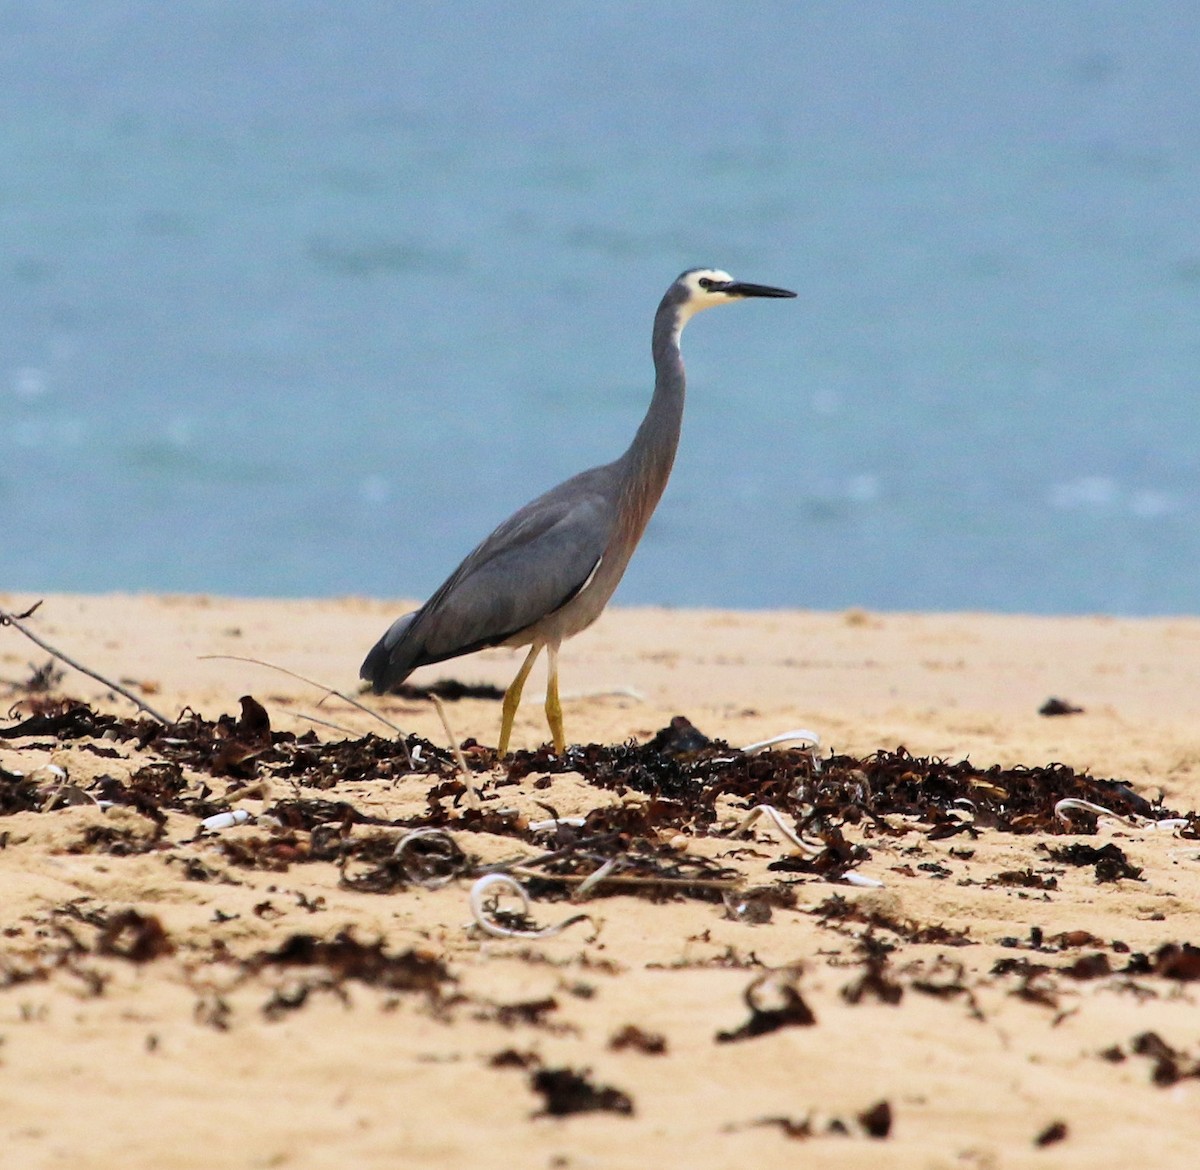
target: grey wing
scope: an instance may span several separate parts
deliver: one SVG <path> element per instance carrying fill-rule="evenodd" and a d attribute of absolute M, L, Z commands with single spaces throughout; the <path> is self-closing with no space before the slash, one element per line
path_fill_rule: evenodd
<path fill-rule="evenodd" d="M 414 668 L 502 643 L 565 605 L 585 584 L 608 546 L 615 518 L 612 493 L 606 490 L 601 468 L 562 484 L 518 511 L 483 540 L 418 612 L 398 619 L 370 653 L 361 673 L 380 691 L 403 680 Z"/>

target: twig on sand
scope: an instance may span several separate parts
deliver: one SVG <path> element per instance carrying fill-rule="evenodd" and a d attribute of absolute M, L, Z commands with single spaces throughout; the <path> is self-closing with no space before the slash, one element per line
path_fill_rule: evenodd
<path fill-rule="evenodd" d="M 619 874 L 599 870 L 589 875 L 548 873 L 516 863 L 505 866 L 504 873 L 528 879 L 577 886 L 577 891 L 572 897 L 578 899 L 578 889 L 586 887 L 585 892 L 600 884 L 650 889 L 657 888 L 699 889 L 718 892 L 736 892 L 744 886 L 743 878 L 719 879 L 699 877 L 676 877 L 653 875 Z"/>
<path fill-rule="evenodd" d="M 278 665 L 255 657 L 224 654 L 199 655 L 200 660 L 228 660 L 245 662 L 269 668 L 324 691 L 329 695 L 339 698 L 350 705 L 381 722 L 395 733 L 404 751 L 409 767 L 414 768 L 412 757 L 407 744 L 405 734 L 401 728 L 371 708 L 343 692 Z"/>
<path fill-rule="evenodd" d="M 450 725 L 443 702 L 439 696 L 431 692 L 430 697 L 436 708 L 447 736 L 452 753 L 463 776 L 463 781 L 467 791 L 469 805 L 474 808 L 479 808 L 479 797 L 471 782 L 471 773 L 457 739 Z"/>
<path fill-rule="evenodd" d="M 76 661 L 49 644 L 25 627 L 23 620 L 31 616 L 43 603 L 39 601 L 25 611 L 16 615 L 0 610 L 0 626 L 12 626 L 48 653 L 68 666 L 97 681 L 128 699 L 140 710 L 165 726 L 169 726 L 172 722 L 129 690 Z"/>
<path fill-rule="evenodd" d="M 360 733 L 356 730 L 337 723 L 304 713 L 297 713 L 297 717 L 306 721 L 341 732 L 352 737 L 356 736 Z"/>

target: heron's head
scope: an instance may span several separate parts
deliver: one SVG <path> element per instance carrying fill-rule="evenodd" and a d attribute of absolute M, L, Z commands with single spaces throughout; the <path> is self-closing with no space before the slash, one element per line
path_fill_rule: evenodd
<path fill-rule="evenodd" d="M 696 268 L 684 272 L 679 277 L 668 294 L 668 298 L 677 306 L 680 327 L 698 311 L 718 305 L 752 297 L 791 298 L 797 296 L 794 292 L 784 289 L 738 281 L 725 271 L 711 268 Z"/>

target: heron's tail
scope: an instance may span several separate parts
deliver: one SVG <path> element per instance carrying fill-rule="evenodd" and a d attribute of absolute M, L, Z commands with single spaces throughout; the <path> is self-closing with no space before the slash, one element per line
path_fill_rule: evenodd
<path fill-rule="evenodd" d="M 374 693 L 383 694 L 402 683 L 416 666 L 415 656 L 405 652 L 404 643 L 406 634 L 416 616 L 415 612 L 399 617 L 368 653 L 360 669 L 360 678 L 370 682 Z"/>

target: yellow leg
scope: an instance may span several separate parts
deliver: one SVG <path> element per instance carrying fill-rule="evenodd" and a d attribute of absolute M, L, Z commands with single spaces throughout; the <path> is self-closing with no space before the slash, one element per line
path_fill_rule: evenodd
<path fill-rule="evenodd" d="M 558 646 L 552 643 L 547 645 L 548 661 L 548 670 L 545 707 L 546 715 L 553 741 L 555 753 L 559 755 L 564 753 L 566 747 L 558 685 Z"/>
<path fill-rule="evenodd" d="M 508 746 L 516 713 L 519 706 L 523 687 L 530 671 L 541 649 L 541 644 L 534 642 L 520 669 L 505 694 L 502 706 L 502 721 L 497 754 L 501 758 L 508 754 Z"/>

